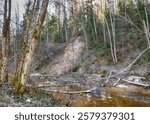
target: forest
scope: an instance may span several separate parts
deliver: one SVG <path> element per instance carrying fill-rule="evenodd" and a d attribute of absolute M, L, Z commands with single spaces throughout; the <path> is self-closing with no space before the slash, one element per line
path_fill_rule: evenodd
<path fill-rule="evenodd" d="M 150 23 L 150 0 L 18 0 L 0 0 L 0 107 L 7 107 L 9 106 L 14 107 L 67 107 L 139 107 L 146 106 L 150 107 Z"/>

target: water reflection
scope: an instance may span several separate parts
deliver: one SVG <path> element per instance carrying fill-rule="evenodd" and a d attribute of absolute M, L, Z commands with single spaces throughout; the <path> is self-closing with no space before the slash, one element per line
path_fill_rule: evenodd
<path fill-rule="evenodd" d="M 98 93 L 94 94 L 90 93 L 86 94 L 69 94 L 55 93 L 54 92 L 53 97 L 57 100 L 62 104 L 63 104 L 67 106 L 80 107 L 150 107 L 150 91 L 145 91 L 147 90 L 141 91 L 132 92 L 116 88 L 112 87 L 107 87 L 109 88 L 102 88 Z"/>

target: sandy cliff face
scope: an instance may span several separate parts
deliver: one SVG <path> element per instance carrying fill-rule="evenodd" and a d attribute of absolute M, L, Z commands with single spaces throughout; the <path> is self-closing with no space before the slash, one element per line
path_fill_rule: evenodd
<path fill-rule="evenodd" d="M 83 50 L 85 46 L 85 44 L 83 41 L 82 42 L 80 37 L 77 37 L 73 42 L 69 43 L 65 49 L 63 54 L 60 56 L 59 57 L 57 60 L 56 64 L 54 64 L 49 70 L 51 71 L 48 73 L 53 74 L 59 74 L 57 75 L 63 74 L 63 73 L 68 71 L 73 68 L 75 64 L 78 60 L 80 57 Z"/>

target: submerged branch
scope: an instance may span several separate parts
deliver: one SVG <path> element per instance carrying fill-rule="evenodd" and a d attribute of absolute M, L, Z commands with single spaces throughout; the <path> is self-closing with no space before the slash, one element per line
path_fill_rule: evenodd
<path fill-rule="evenodd" d="M 50 89 L 46 90 L 47 89 L 41 89 L 48 92 L 60 93 L 67 94 L 75 94 L 86 93 L 90 93 L 96 89 L 95 87 L 93 88 L 88 90 L 74 91 L 68 91 L 54 90 Z"/>

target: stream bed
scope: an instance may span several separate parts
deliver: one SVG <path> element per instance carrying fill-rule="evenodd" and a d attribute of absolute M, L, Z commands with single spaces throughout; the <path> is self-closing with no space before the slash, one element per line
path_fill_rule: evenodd
<path fill-rule="evenodd" d="M 53 98 L 55 99 L 65 106 L 82 107 L 150 107 L 150 90 L 145 90 L 133 91 L 129 91 L 124 89 L 120 89 L 117 87 L 102 87 L 98 89 L 97 90 L 90 93 L 69 94 L 57 93 L 53 93 Z"/>

